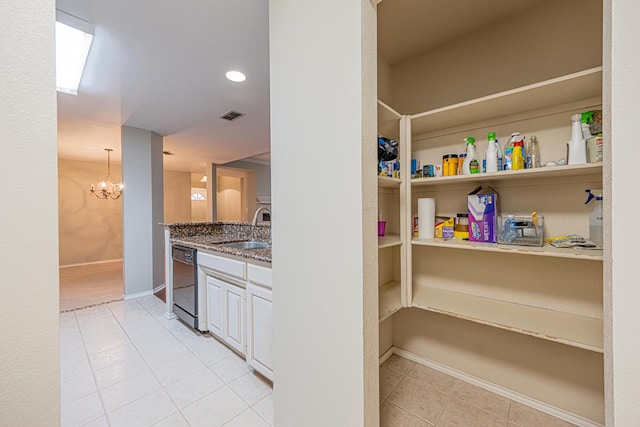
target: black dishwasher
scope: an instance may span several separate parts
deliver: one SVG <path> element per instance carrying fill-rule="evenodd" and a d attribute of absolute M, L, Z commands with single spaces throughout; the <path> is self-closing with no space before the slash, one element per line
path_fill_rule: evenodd
<path fill-rule="evenodd" d="M 173 272 L 173 306 L 174 312 L 181 320 L 194 329 L 198 329 L 198 282 L 196 264 L 196 249 L 175 245 L 172 246 Z"/>

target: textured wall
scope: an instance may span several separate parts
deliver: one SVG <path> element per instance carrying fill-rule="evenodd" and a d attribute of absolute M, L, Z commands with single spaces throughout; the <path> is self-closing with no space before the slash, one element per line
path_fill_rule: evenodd
<path fill-rule="evenodd" d="M 2 343 L 0 347 L 0 424 L 10 426 L 53 426 L 59 424 L 58 259 L 57 218 L 57 160 L 54 37 L 54 2 L 50 0 L 35 1 L 3 0 L 0 4 L 0 104 L 0 129 L 2 144 L 2 164 L 0 174 L 3 190 L 0 206 L 0 241 L 2 245 L 0 290 L 3 306 L 0 315 Z"/>

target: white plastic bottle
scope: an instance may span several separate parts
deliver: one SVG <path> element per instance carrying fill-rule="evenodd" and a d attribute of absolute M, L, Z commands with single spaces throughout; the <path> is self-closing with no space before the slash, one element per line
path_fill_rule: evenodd
<path fill-rule="evenodd" d="M 583 137 L 581 123 L 581 114 L 576 114 L 572 116 L 572 126 L 571 139 L 568 144 L 569 146 L 569 153 L 568 164 L 570 165 L 587 163 L 586 152 L 586 142 Z"/>
<path fill-rule="evenodd" d="M 472 137 L 468 137 L 464 140 L 467 145 L 466 148 L 466 156 L 463 165 L 463 175 L 477 174 L 479 171 L 479 163 L 475 148 L 475 139 Z"/>
<path fill-rule="evenodd" d="M 603 209 L 602 204 L 603 196 L 601 195 L 599 190 L 594 190 L 586 189 L 588 196 L 587 200 L 584 204 L 588 204 L 593 201 L 594 203 L 593 209 L 589 217 L 589 239 L 598 245 L 602 247 L 603 243 Z"/>
<path fill-rule="evenodd" d="M 494 138 L 491 138 L 492 134 L 490 132 L 488 144 L 486 152 L 486 172 L 489 173 L 498 171 L 498 154 L 495 141 L 495 134 L 493 134 Z"/>

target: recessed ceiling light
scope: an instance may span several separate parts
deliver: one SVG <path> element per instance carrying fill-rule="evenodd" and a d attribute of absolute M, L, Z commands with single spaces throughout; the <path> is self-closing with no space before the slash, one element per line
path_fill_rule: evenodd
<path fill-rule="evenodd" d="M 77 95 L 78 89 L 94 34 L 94 28 L 92 24 L 58 10 L 56 10 L 56 82 L 57 90 L 61 92 Z"/>
<path fill-rule="evenodd" d="M 235 71 L 231 70 L 233 71 L 228 71 L 226 74 L 226 78 L 234 82 L 242 82 L 246 80 L 246 75 L 243 73 L 239 71 Z"/>

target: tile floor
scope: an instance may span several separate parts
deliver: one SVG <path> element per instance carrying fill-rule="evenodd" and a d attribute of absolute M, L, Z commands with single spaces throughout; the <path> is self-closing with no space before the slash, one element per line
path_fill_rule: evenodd
<path fill-rule="evenodd" d="M 73 267 L 60 268 L 59 272 L 60 282 L 60 311 L 66 311 L 112 301 L 121 300 L 123 295 L 123 274 L 121 261 L 107 263 Z"/>
<path fill-rule="evenodd" d="M 165 304 L 153 295 L 133 300 L 116 302 L 60 314 L 61 366 L 61 426 L 226 426 L 267 427 L 273 424 L 272 383 L 247 367 L 244 360 L 209 335 L 196 333 L 177 320 L 167 320 L 164 316 Z"/>
<path fill-rule="evenodd" d="M 544 413 L 450 376 L 396 355 L 392 355 L 380 368 L 381 427 L 426 427 L 430 426 L 447 427 L 453 426 L 470 427 L 474 426 L 483 427 L 495 426 L 514 427 L 565 427 L 573 425 Z"/>

